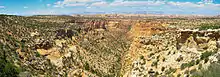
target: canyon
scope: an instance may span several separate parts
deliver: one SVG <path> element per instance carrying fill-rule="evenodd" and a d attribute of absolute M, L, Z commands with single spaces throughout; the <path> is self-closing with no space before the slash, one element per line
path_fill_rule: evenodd
<path fill-rule="evenodd" d="M 196 77 L 202 77 L 200 76 L 209 77 L 210 75 L 217 76 L 219 74 L 215 74 L 220 62 L 220 54 L 219 50 L 220 46 L 220 32 L 219 25 L 220 19 L 216 18 L 198 17 L 199 18 L 177 17 L 178 18 L 160 17 L 152 18 L 147 16 L 142 18 L 137 17 L 135 18 L 118 18 L 91 16 L 93 17 L 63 16 L 29 16 L 25 17 L 21 16 L 15 16 L 1 15 L 0 24 L 1 29 L 0 31 L 1 61 L 8 63 L 14 66 L 10 69 L 20 70 L 17 72 L 17 76 L 26 77 L 34 76 L 45 77 Z M 210 71 L 209 73 L 205 73 L 206 71 Z"/>

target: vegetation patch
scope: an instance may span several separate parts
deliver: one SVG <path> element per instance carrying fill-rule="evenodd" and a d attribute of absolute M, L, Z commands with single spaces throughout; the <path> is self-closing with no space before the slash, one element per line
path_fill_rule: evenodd
<path fill-rule="evenodd" d="M 213 54 L 213 52 L 205 51 L 207 52 L 202 53 L 201 57 L 200 55 L 201 60 L 205 60 L 203 59 L 207 58 Z"/>
<path fill-rule="evenodd" d="M 205 24 L 201 24 L 199 28 L 201 30 L 214 29 L 219 29 L 220 27 L 220 23 L 203 23 Z"/>
<path fill-rule="evenodd" d="M 193 60 L 188 63 L 183 63 L 181 66 L 181 68 L 182 70 L 188 67 L 189 67 L 193 66 L 197 63 Z"/>
<path fill-rule="evenodd" d="M 169 69 L 165 71 L 167 75 L 168 74 L 175 73 L 177 69 L 173 68 L 169 68 Z"/>
<path fill-rule="evenodd" d="M 17 67 L 11 63 L 6 60 L 2 58 L 0 58 L 0 77 L 17 77 L 18 75 L 21 71 L 22 70 L 18 67 Z"/>
<path fill-rule="evenodd" d="M 201 69 L 201 71 L 194 72 L 191 77 L 220 77 L 220 72 L 219 74 L 220 68 L 218 63 L 213 63 L 215 64 L 211 64 L 208 68 L 209 69 Z"/>

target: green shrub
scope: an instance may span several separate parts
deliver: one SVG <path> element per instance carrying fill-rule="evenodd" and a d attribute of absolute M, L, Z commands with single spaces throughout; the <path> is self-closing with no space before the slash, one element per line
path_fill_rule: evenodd
<path fill-rule="evenodd" d="M 155 61 L 150 65 L 152 66 L 156 66 L 157 68 L 158 62 L 159 61 Z"/>
<path fill-rule="evenodd" d="M 128 28 L 129 32 L 132 28 L 132 25 L 129 25 Z"/>
<path fill-rule="evenodd" d="M 163 62 L 167 59 L 163 58 Z"/>
<path fill-rule="evenodd" d="M 192 77 L 220 77 L 220 72 L 219 74 L 220 68 L 220 64 L 216 63 L 212 64 L 207 68 L 209 69 L 201 69 L 201 71 L 198 71 L 192 74 Z"/>
<path fill-rule="evenodd" d="M 140 59 L 144 59 L 144 56 L 140 56 Z"/>
<path fill-rule="evenodd" d="M 155 53 L 150 53 L 149 57 L 152 57 L 154 54 Z"/>
<path fill-rule="evenodd" d="M 177 77 L 181 77 L 181 74 L 178 74 Z"/>
<path fill-rule="evenodd" d="M 170 50 L 167 55 L 168 55 L 172 52 Z"/>
<path fill-rule="evenodd" d="M 193 60 L 188 63 L 183 63 L 181 66 L 181 68 L 182 70 L 188 67 L 194 66 L 195 65 L 195 61 Z"/>
<path fill-rule="evenodd" d="M 207 58 L 205 58 L 204 63 L 207 63 L 209 59 Z"/>
<path fill-rule="evenodd" d="M 164 72 L 167 74 L 175 73 L 177 69 L 173 68 L 168 68 L 170 69 Z"/>
<path fill-rule="evenodd" d="M 196 61 L 196 65 L 199 64 L 200 60 L 198 58 Z"/>
<path fill-rule="evenodd" d="M 192 69 L 191 71 L 190 69 L 190 74 L 192 74 L 197 71 L 196 69 Z"/>
<path fill-rule="evenodd" d="M 202 69 L 202 64 L 199 64 L 198 69 Z"/>
<path fill-rule="evenodd" d="M 190 67 L 194 65 L 195 65 L 195 61 L 193 59 L 192 61 L 188 63 L 188 67 Z"/>
<path fill-rule="evenodd" d="M 202 53 L 202 54 L 200 57 L 202 61 L 204 59 L 207 58 L 213 54 L 213 52 L 205 51 L 207 52 Z"/>
<path fill-rule="evenodd" d="M 39 52 L 36 52 L 36 57 L 40 57 L 41 56 Z"/>
<path fill-rule="evenodd" d="M 88 63 L 86 61 L 85 66 L 85 70 L 90 70 L 90 67 Z"/>
<path fill-rule="evenodd" d="M 17 77 L 21 70 L 19 70 L 21 69 L 17 67 L 11 63 L 3 59 L 0 59 L 0 77 Z"/>
<path fill-rule="evenodd" d="M 220 23 L 213 23 L 207 24 L 209 23 L 203 23 L 205 24 L 201 24 L 199 28 L 201 30 L 213 29 L 217 29 L 220 28 Z"/>
<path fill-rule="evenodd" d="M 183 63 L 181 66 L 181 70 L 182 70 L 188 67 L 188 63 Z"/>
<path fill-rule="evenodd" d="M 176 61 L 181 62 L 179 61 L 183 60 L 183 57 L 178 57 Z"/>
<path fill-rule="evenodd" d="M 165 69 L 165 67 L 163 67 L 162 66 L 161 71 L 164 71 Z"/>

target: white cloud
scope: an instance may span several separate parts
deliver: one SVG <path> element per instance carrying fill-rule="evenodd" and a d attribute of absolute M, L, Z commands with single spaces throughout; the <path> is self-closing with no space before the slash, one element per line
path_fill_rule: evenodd
<path fill-rule="evenodd" d="M 220 6 L 220 4 L 208 3 L 200 2 L 196 3 L 188 2 L 167 2 L 167 4 L 172 6 L 183 7 L 196 8 L 211 8 L 209 9 L 215 8 L 219 8 Z"/>
<path fill-rule="evenodd" d="M 54 7 L 61 7 L 74 6 L 72 7 L 79 6 L 84 6 L 88 8 L 81 10 L 83 11 L 94 12 L 98 11 L 111 12 L 111 11 L 120 13 L 121 12 L 140 12 L 144 11 L 148 12 L 152 11 L 159 12 L 163 12 L 169 14 L 175 14 L 188 13 L 186 14 L 196 13 L 211 14 L 220 10 L 220 4 L 208 3 L 203 1 L 195 3 L 189 2 L 177 2 L 161 0 L 149 0 L 143 1 L 145 0 L 139 1 L 134 1 L 114 0 L 115 1 L 110 3 L 103 0 L 64 0 L 62 1 L 57 1 L 54 5 Z"/>
<path fill-rule="evenodd" d="M 54 7 L 58 7 L 71 6 L 79 6 L 77 5 L 81 6 L 83 5 L 79 3 L 83 3 L 90 2 L 93 0 L 65 0 L 63 1 L 58 1 L 55 3 L 53 4 L 55 4 Z"/>
<path fill-rule="evenodd" d="M 91 4 L 91 6 L 108 6 L 107 2 L 102 2 L 104 1 L 100 2 L 96 2 Z"/>
<path fill-rule="evenodd" d="M 5 6 L 0 6 L 0 8 L 5 8 Z"/>
<path fill-rule="evenodd" d="M 63 3 L 66 4 L 74 2 L 88 2 L 92 0 L 64 0 Z"/>
<path fill-rule="evenodd" d="M 220 8 L 220 4 L 214 4 L 212 5 Z"/>
<path fill-rule="evenodd" d="M 206 4 L 214 3 L 213 2 L 213 0 L 201 0 Z"/>
<path fill-rule="evenodd" d="M 87 4 L 85 3 L 75 3 L 71 4 L 66 4 L 66 6 L 83 6 Z"/>
<path fill-rule="evenodd" d="M 64 3 L 63 5 L 62 1 L 57 1 L 57 2 L 53 4 L 55 4 L 54 7 L 63 7 Z"/>
<path fill-rule="evenodd" d="M 165 1 L 164 0 L 158 1 L 153 1 L 155 0 L 149 1 L 124 1 L 118 0 L 120 1 L 115 1 L 109 4 L 109 6 L 132 6 L 130 7 L 135 6 L 143 7 L 147 6 L 148 7 L 153 6 L 157 6 L 155 7 L 160 6 L 167 6 L 172 7 L 170 6 L 175 7 L 182 7 L 187 8 L 185 7 L 190 8 L 211 8 L 209 9 L 216 8 L 220 8 L 220 4 L 215 4 L 210 2 L 213 2 L 209 0 L 205 0 L 202 2 L 195 3 L 189 2 L 181 2 Z M 102 3 L 99 3 L 95 5 L 101 4 Z M 94 5 L 93 3 L 92 5 Z M 204 2 L 205 1 L 207 2 Z M 207 3 L 208 2 L 210 3 Z"/>
<path fill-rule="evenodd" d="M 198 3 L 184 2 L 167 2 L 168 5 L 176 6 L 187 7 L 199 7 L 203 6 L 203 3 L 198 4 Z"/>
<path fill-rule="evenodd" d="M 25 9 L 29 7 L 25 6 L 22 8 L 26 8 Z"/>
<path fill-rule="evenodd" d="M 110 6 L 157 6 L 165 4 L 165 2 L 163 1 L 116 1 L 112 3 L 111 2 Z"/>
<path fill-rule="evenodd" d="M 28 12 L 30 15 L 52 15 L 59 14 L 55 11 L 51 10 L 40 10 L 36 11 Z"/>
<path fill-rule="evenodd" d="M 48 7 L 49 7 L 52 5 L 50 4 L 45 5 Z"/>

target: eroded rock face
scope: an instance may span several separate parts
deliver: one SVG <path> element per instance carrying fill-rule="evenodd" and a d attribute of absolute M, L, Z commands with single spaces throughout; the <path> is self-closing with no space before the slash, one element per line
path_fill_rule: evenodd
<path fill-rule="evenodd" d="M 35 45 L 35 48 L 38 49 L 45 49 L 45 50 L 49 49 L 53 47 L 53 44 L 51 42 L 47 41 L 43 40 L 45 41 L 40 42 L 40 43 Z"/>
<path fill-rule="evenodd" d="M 131 32 L 133 35 L 142 36 L 152 36 L 150 35 L 161 33 L 165 31 L 166 29 L 162 24 L 154 22 L 146 22 L 148 23 L 144 22 L 140 22 L 136 23 L 133 27 L 132 25 Z"/>
<path fill-rule="evenodd" d="M 84 30 L 87 32 L 94 29 L 106 29 L 106 26 L 108 21 L 103 19 L 104 20 L 98 19 L 76 19 L 68 22 L 75 23 L 81 25 L 85 25 L 86 28 Z"/>
<path fill-rule="evenodd" d="M 64 37 L 72 38 L 72 36 L 76 36 L 77 34 L 77 32 L 72 30 L 60 29 L 56 31 L 56 38 L 66 38 Z"/>
<path fill-rule="evenodd" d="M 185 46 L 189 48 L 196 48 L 196 50 L 217 50 L 218 47 L 217 46 L 218 40 L 220 37 L 219 31 L 179 31 L 179 37 L 178 35 L 177 40 L 178 44 L 177 42 L 178 49 L 182 47 L 183 46 Z"/>

